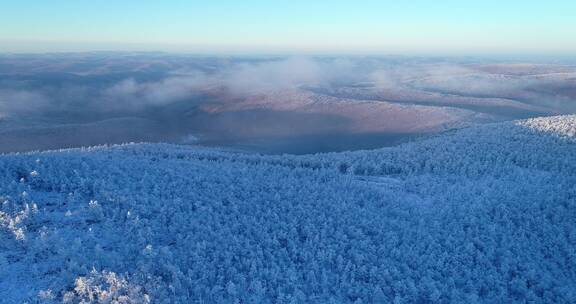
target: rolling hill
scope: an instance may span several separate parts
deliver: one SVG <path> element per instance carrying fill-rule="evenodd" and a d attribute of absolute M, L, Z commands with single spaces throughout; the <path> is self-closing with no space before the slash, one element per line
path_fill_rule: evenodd
<path fill-rule="evenodd" d="M 476 302 L 505 303 L 518 302 L 567 303 L 576 302 L 576 118 L 568 115 L 479 125 L 400 145 L 376 150 L 306 155 L 265 155 L 220 149 L 166 144 L 131 144 L 53 151 L 0 155 L 0 302 L 13 303 L 21 302 L 38 303 L 95 301 L 125 303 L 429 303 Z"/>

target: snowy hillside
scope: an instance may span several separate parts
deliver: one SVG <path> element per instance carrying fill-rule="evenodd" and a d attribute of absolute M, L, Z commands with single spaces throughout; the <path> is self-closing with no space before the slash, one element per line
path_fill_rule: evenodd
<path fill-rule="evenodd" d="M 105 302 L 114 299 L 121 303 L 513 303 L 576 303 L 576 116 L 558 116 L 477 126 L 389 149 L 297 156 L 269 156 L 196 147 L 161 144 L 137 144 L 0 156 L 0 303 Z"/>

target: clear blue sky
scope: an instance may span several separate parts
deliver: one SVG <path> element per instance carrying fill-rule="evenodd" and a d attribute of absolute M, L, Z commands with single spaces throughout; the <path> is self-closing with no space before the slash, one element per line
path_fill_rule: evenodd
<path fill-rule="evenodd" d="M 451 1 L 414 0 L 410 1 L 364 0 L 293 0 L 289 1 L 257 0 L 201 0 L 197 1 L 171 0 L 0 0 L 0 51 L 22 51 L 26 52 L 90 50 L 153 50 L 226 53 L 251 52 L 374 53 L 502 53 L 576 54 L 576 0 L 520 1 L 515 0 Z"/>

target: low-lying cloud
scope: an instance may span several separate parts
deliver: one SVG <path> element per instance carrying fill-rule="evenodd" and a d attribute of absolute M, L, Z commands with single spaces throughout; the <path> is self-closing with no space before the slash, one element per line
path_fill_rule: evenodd
<path fill-rule="evenodd" d="M 181 65 L 173 64 L 160 73 L 141 71 L 147 65 L 145 56 L 133 66 L 127 65 L 124 71 L 116 66 L 110 71 L 105 71 L 106 61 L 100 66 L 92 62 L 93 69 L 76 74 L 65 69 L 67 65 L 55 67 L 49 72 L 56 74 L 48 79 L 36 79 L 36 73 L 26 72 L 35 81 L 0 82 L 0 111 L 6 115 L 51 111 L 139 111 L 150 106 L 162 106 L 177 102 L 202 103 L 207 101 L 202 97 L 208 93 L 220 92 L 232 100 L 266 92 L 307 87 L 320 87 L 324 88 L 354 85 L 358 83 L 368 84 L 366 89 L 398 91 L 407 90 L 433 91 L 466 95 L 490 96 L 536 100 L 541 97 L 554 106 L 559 106 L 570 101 L 570 96 L 545 96 L 531 88 L 550 84 L 544 80 L 535 77 L 489 73 L 468 65 L 446 63 L 436 64 L 394 61 L 390 63 L 385 60 L 370 58 L 319 58 L 299 57 L 245 60 L 214 60 L 215 64 L 206 59 L 185 61 Z M 197 68 L 198 62 L 208 62 L 201 68 Z M 10 71 L 12 76 L 19 71 Z"/>
<path fill-rule="evenodd" d="M 320 65 L 311 59 L 301 58 L 290 58 L 285 60 L 251 64 L 242 64 L 212 73 L 201 72 L 197 71 L 185 72 L 180 71 L 175 75 L 171 75 L 159 81 L 148 81 L 140 82 L 133 79 L 126 79 L 105 89 L 102 94 L 103 105 L 111 107 L 140 108 L 149 105 L 157 106 L 184 100 L 210 90 L 220 89 L 231 95 L 241 97 L 271 91 L 296 88 L 305 85 L 320 85 L 328 79 L 328 74 L 325 74 Z"/>
<path fill-rule="evenodd" d="M 50 100 L 45 96 L 37 92 L 31 91 L 8 89 L 0 89 L 0 115 L 7 116 L 11 114 L 24 114 L 45 109 L 50 106 Z"/>

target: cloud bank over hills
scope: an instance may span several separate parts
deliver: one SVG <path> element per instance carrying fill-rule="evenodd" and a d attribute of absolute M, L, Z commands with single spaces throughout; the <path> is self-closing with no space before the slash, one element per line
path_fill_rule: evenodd
<path fill-rule="evenodd" d="M 192 135 L 201 142 L 223 145 L 247 146 L 262 150 L 262 146 L 275 146 L 281 140 L 285 146 L 297 147 L 306 143 L 293 142 L 295 138 L 310 136 L 327 142 L 336 139 L 335 134 L 342 134 L 343 142 L 347 136 L 375 136 L 368 146 L 326 147 L 331 150 L 377 147 L 380 140 L 384 146 L 398 142 L 378 139 L 381 135 L 418 136 L 472 124 L 538 116 L 572 113 L 576 111 L 576 69 L 573 65 L 469 59 L 388 57 L 204 57 L 155 53 L 74 53 L 68 54 L 0 55 L 0 138 L 18 142 L 18 150 L 60 148 L 56 146 L 33 145 L 41 134 L 64 138 L 59 142 L 70 147 L 104 142 L 77 141 L 77 136 L 66 135 L 66 126 L 110 134 L 111 143 L 130 141 L 160 141 L 177 142 Z M 114 134 L 113 128 L 135 128 L 129 124 L 145 125 L 142 133 Z M 106 128 L 106 121 L 114 121 Z"/>

